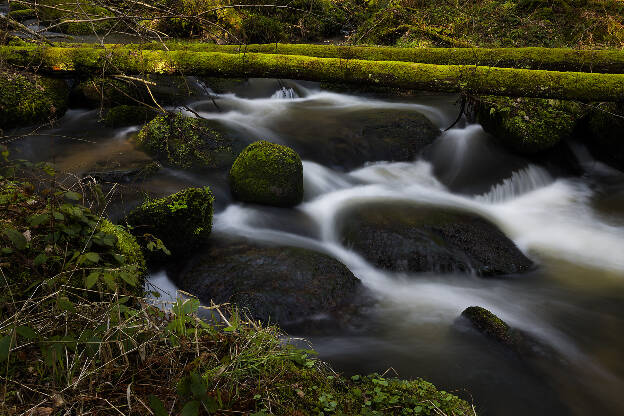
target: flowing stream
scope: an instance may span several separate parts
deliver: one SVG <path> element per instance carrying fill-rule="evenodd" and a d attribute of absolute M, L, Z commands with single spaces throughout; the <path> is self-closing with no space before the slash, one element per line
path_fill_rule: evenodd
<path fill-rule="evenodd" d="M 237 203 L 230 198 L 225 173 L 199 174 L 167 169 L 140 185 L 147 191 L 164 195 L 187 186 L 210 185 L 218 200 L 213 231 L 273 243 L 305 247 L 324 252 L 342 261 L 379 300 L 367 314 L 364 323 L 340 330 L 311 326 L 292 329 L 312 342 L 320 357 L 347 374 L 389 371 L 402 377 L 422 377 L 473 402 L 481 415 L 549 415 L 624 414 L 624 251 L 624 174 L 593 160 L 581 145 L 574 144 L 572 150 L 585 174 L 565 177 L 502 150 L 480 126 L 464 122 L 444 133 L 418 159 L 407 162 L 374 162 L 351 170 L 319 156 L 316 161 L 304 160 L 305 199 L 301 205 L 289 210 Z M 386 272 L 376 268 L 341 243 L 336 227 L 345 209 L 378 201 L 407 201 L 419 205 L 454 208 L 481 215 L 496 224 L 538 266 L 527 274 L 489 280 L 468 274 L 414 274 Z M 218 120 L 237 134 L 252 141 L 261 138 L 298 148 L 323 141 L 341 133 L 347 119 L 360 111 L 419 112 L 443 130 L 456 118 L 455 95 L 421 95 L 405 97 L 381 97 L 328 92 L 313 84 L 271 80 L 250 80 L 232 88 L 232 93 L 195 97 L 187 105 L 203 117 Z M 131 143 L 140 126 L 113 130 L 97 125 L 98 111 L 70 110 L 56 128 L 13 143 L 13 150 L 22 157 L 54 161 L 63 170 L 85 173 L 105 166 L 126 167 L 149 159 Z M 529 364 L 457 320 L 462 310 L 472 304 L 486 307 L 514 327 L 525 330 L 554 349 L 560 359 L 536 359 Z M 141 198 L 129 188 L 127 194 L 109 208 L 117 216 Z M 152 276 L 151 282 L 166 292 L 175 292 L 175 287 L 161 271 Z"/>

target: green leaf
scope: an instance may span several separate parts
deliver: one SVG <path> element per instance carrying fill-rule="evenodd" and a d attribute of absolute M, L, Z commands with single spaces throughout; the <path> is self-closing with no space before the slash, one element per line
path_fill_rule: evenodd
<path fill-rule="evenodd" d="M 202 402 L 206 408 L 209 413 L 215 413 L 219 408 L 219 407 L 216 400 L 212 397 L 208 397 L 201 401 Z"/>
<path fill-rule="evenodd" d="M 53 214 L 55 220 L 59 221 L 63 221 L 65 218 L 63 214 L 55 211 Z"/>
<path fill-rule="evenodd" d="M 100 274 L 101 273 L 96 271 L 89 274 L 86 278 L 86 287 L 87 289 L 91 289 L 97 282 L 99 278 Z"/>
<path fill-rule="evenodd" d="M 123 264 L 126 262 L 126 257 L 123 255 L 117 254 L 113 254 L 114 259 L 118 262 L 118 263 Z"/>
<path fill-rule="evenodd" d="M 68 199 L 74 201 L 79 201 L 82 197 L 80 194 L 72 191 L 67 191 L 69 192 L 65 192 L 64 196 Z"/>
<path fill-rule="evenodd" d="M 16 328 L 16 330 L 17 334 L 25 338 L 30 340 L 35 339 L 37 338 L 37 334 L 34 330 L 27 326 L 20 326 Z"/>
<path fill-rule="evenodd" d="M 7 335 L 1 339 L 0 340 L 0 363 L 3 362 L 8 359 L 9 354 L 11 345 L 11 339 L 12 339 L 11 335 Z"/>
<path fill-rule="evenodd" d="M 191 391 L 194 397 L 198 399 L 201 399 L 206 395 L 207 387 L 203 379 L 200 375 L 193 371 L 190 376 L 191 384 Z"/>
<path fill-rule="evenodd" d="M 108 287 L 112 290 L 116 290 L 117 286 L 114 276 L 108 273 L 102 275 L 102 278 Z"/>
<path fill-rule="evenodd" d="M 181 412 L 181 416 L 199 416 L 200 402 L 195 400 L 187 403 L 183 408 Z"/>
<path fill-rule="evenodd" d="M 115 235 L 107 233 L 101 232 L 94 235 L 93 239 L 94 243 L 95 243 L 100 246 L 113 247 L 117 242 L 117 238 Z"/>
<path fill-rule="evenodd" d="M 100 255 L 97 253 L 93 252 L 89 252 L 85 254 L 84 253 L 84 258 L 89 261 L 93 263 L 98 263 L 100 260 Z"/>
<path fill-rule="evenodd" d="M 75 311 L 74 304 L 66 297 L 60 297 L 58 298 L 57 299 L 57 307 L 61 310 L 65 311 L 74 312 Z"/>
<path fill-rule="evenodd" d="M 39 266 L 43 264 L 47 261 L 47 257 L 46 254 L 42 253 L 40 253 L 40 254 L 36 256 L 33 262 L 34 266 Z"/>
<path fill-rule="evenodd" d="M 155 416 L 169 416 L 169 415 L 164 406 L 164 405 L 160 399 L 154 395 L 150 395 L 149 399 L 150 403 L 151 410 L 153 411 Z"/>
<path fill-rule="evenodd" d="M 36 227 L 48 221 L 50 217 L 49 214 L 39 214 L 37 215 L 33 215 L 28 218 L 28 222 L 31 227 Z"/>
<path fill-rule="evenodd" d="M 138 281 L 137 276 L 131 273 L 123 271 L 119 273 L 119 276 L 127 283 L 131 286 L 135 288 L 138 283 Z"/>
<path fill-rule="evenodd" d="M 18 231 L 14 228 L 8 228 L 4 230 L 4 235 L 6 235 L 15 247 L 19 250 L 24 250 L 27 245 L 27 241 L 24 235 Z"/>
<path fill-rule="evenodd" d="M 3 254 L 11 254 L 13 253 L 13 249 L 7 247 L 3 247 L 0 249 L 0 253 Z"/>

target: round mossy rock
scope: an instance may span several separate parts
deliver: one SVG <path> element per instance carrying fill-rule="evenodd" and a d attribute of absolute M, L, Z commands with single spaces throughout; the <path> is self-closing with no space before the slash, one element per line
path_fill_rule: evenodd
<path fill-rule="evenodd" d="M 293 150 L 285 146 L 264 141 L 258 141 L 245 148 L 235 161 L 230 171 L 230 184 L 232 195 L 240 201 L 283 207 L 295 206 L 303 200 L 303 166 L 299 155 Z"/>
<path fill-rule="evenodd" d="M 209 169 L 230 167 L 235 156 L 232 147 L 232 142 L 226 135 L 224 130 L 217 122 L 184 116 L 180 114 L 167 114 L 156 117 L 141 130 L 137 138 L 138 145 L 151 155 L 159 159 L 162 163 L 172 166 L 187 169 Z"/>
<path fill-rule="evenodd" d="M 173 256 L 184 256 L 209 238 L 212 228 L 213 205 L 214 197 L 209 187 L 203 188 L 188 188 L 161 199 L 149 200 L 130 212 L 126 219 L 127 223 L 132 227 L 132 231 L 136 236 L 143 237 L 150 235 L 160 239 Z M 146 252 L 149 260 L 154 261 L 164 257 L 161 251 L 156 251 L 148 245 Z M 152 240 L 148 237 L 147 242 Z"/>
<path fill-rule="evenodd" d="M 582 112 L 578 104 L 559 100 L 532 98 L 519 98 L 487 96 L 480 98 L 477 107 L 477 117 L 485 131 L 493 135 L 497 141 L 511 150 L 521 154 L 534 154 L 552 148 L 562 141 L 571 137 L 579 120 L 582 116 Z"/>
<path fill-rule="evenodd" d="M 11 128 L 47 122 L 62 116 L 66 112 L 68 101 L 68 87 L 64 80 L 51 79 L 38 76 L 6 72 L 0 72 L 0 128 Z"/>

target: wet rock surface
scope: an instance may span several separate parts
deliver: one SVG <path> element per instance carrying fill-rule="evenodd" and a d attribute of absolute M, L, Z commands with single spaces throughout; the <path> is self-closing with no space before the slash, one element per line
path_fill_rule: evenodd
<path fill-rule="evenodd" d="M 529 270 L 533 264 L 495 225 L 476 215 L 444 208 L 395 203 L 376 203 L 348 210 L 341 215 L 341 233 L 343 243 L 362 255 L 370 262 L 383 269 L 400 272 L 439 272 L 474 271 L 481 276 L 491 276 L 518 273 Z"/>
<path fill-rule="evenodd" d="M 327 316 L 338 318 L 348 314 L 361 302 L 362 284 L 342 263 L 325 254 L 302 248 L 261 244 L 241 239 L 234 239 L 214 235 L 207 244 L 188 261 L 170 269 L 169 274 L 180 288 L 197 296 L 204 304 L 231 302 L 246 309 L 254 318 L 267 322 L 276 322 L 280 324 L 317 319 Z"/>
<path fill-rule="evenodd" d="M 420 152 L 440 135 L 440 131 L 426 116 L 414 111 L 402 111 L 383 109 L 373 109 L 340 114 L 340 120 L 327 120 L 326 123 L 335 123 L 335 128 L 331 135 L 319 135 L 317 131 L 301 132 L 307 127 L 302 125 L 292 137 L 291 144 L 304 160 L 310 160 L 340 169 L 350 170 L 361 166 L 367 162 L 382 161 L 409 161 L 415 159 Z M 306 138 L 298 141 L 297 137 Z"/>

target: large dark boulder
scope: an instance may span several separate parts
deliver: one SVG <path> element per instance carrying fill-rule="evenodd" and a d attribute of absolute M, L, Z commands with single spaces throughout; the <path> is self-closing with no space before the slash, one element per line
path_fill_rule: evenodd
<path fill-rule="evenodd" d="M 391 109 L 376 109 L 348 112 L 338 112 L 334 118 L 319 114 L 322 118 L 313 121 L 308 125 L 292 125 L 281 134 L 289 138 L 289 142 L 304 160 L 311 160 L 329 166 L 350 170 L 362 166 L 367 162 L 384 161 L 410 161 L 416 158 L 423 149 L 434 141 L 441 133 L 440 129 L 433 124 L 426 116 L 417 112 Z M 324 129 L 317 128 L 321 122 Z"/>
<path fill-rule="evenodd" d="M 406 203 L 375 203 L 348 210 L 342 214 L 340 224 L 343 243 L 351 247 L 376 266 L 385 269 L 402 272 L 440 272 L 473 271 L 482 276 L 502 275 L 522 272 L 528 270 L 532 264 L 520 251 L 495 225 L 476 215 L 438 207 L 419 206 Z"/>
<path fill-rule="evenodd" d="M 314 318 L 324 314 L 339 315 L 351 307 L 361 288 L 361 282 L 341 263 L 328 255 L 302 248 L 283 246 L 271 246 L 243 240 L 231 240 L 213 236 L 205 247 L 184 264 L 171 267 L 170 274 L 179 288 L 195 295 L 204 303 L 212 301 L 216 303 L 231 302 L 247 309 L 252 317 L 268 322 L 288 323 Z"/>

